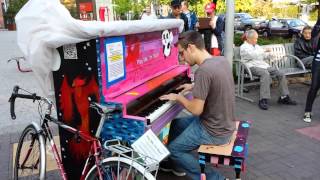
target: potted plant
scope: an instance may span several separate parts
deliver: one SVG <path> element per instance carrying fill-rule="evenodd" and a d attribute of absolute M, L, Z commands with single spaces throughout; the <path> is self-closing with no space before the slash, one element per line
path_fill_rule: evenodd
<path fill-rule="evenodd" d="M 5 20 L 5 22 L 7 26 L 8 30 L 16 30 L 15 19 L 14 19 L 16 15 L 23 6 L 28 0 L 11 0 L 9 3 L 8 9 L 7 10 L 4 14 Z"/>

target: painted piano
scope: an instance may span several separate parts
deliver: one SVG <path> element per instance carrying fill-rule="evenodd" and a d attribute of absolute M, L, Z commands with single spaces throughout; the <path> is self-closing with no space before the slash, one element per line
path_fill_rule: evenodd
<path fill-rule="evenodd" d="M 113 139 L 119 139 L 129 144 L 133 143 L 137 139 L 148 129 L 152 129 L 157 135 L 161 136 L 165 132 L 161 131 L 182 109 L 182 106 L 174 102 L 166 101 L 160 101 L 159 97 L 164 94 L 175 92 L 177 87 L 182 84 L 190 82 L 190 68 L 186 65 L 180 65 L 178 59 L 178 50 L 176 44 L 178 40 L 179 31 L 178 26 L 173 28 L 122 35 L 97 38 L 73 44 L 68 44 L 58 48 L 61 60 L 61 65 L 59 70 L 53 72 L 55 93 L 57 108 L 58 119 L 75 127 L 82 131 L 94 134 L 99 123 L 99 115 L 93 110 L 89 108 L 89 101 L 95 101 L 107 105 L 116 105 L 121 107 L 121 111 L 113 114 L 110 120 L 106 121 L 102 128 L 101 135 L 102 141 Z M 79 171 L 84 164 L 84 159 L 88 151 L 89 145 L 87 142 L 81 142 L 66 132 L 60 129 L 59 134 L 60 134 L 61 152 L 66 169 L 71 179 L 77 179 L 81 173 Z"/>

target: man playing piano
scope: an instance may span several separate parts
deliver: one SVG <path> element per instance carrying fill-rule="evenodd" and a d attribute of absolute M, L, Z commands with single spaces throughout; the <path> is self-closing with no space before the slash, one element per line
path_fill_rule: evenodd
<path fill-rule="evenodd" d="M 180 58 L 192 66 L 196 64 L 200 67 L 195 71 L 194 84 L 184 84 L 177 88 L 183 90 L 178 94 L 171 93 L 160 97 L 161 100 L 167 100 L 176 101 L 182 104 L 193 116 L 173 120 L 171 125 L 168 148 L 171 153 L 170 159 L 160 164 L 160 169 L 164 171 L 170 171 L 177 175 L 184 175 L 178 171 L 185 171 L 190 178 L 197 180 L 200 178 L 200 168 L 197 157 L 194 154 L 201 144 L 209 144 L 222 145 L 228 143 L 235 128 L 234 113 L 235 100 L 234 91 L 234 83 L 231 69 L 228 61 L 221 57 L 212 57 L 206 50 L 201 34 L 195 31 L 189 31 L 184 33 L 179 37 L 178 46 Z M 206 177 L 210 180 L 223 179 L 225 178 L 211 167 L 206 169 Z M 182 95 L 187 91 L 191 91 L 193 96 L 193 100 L 189 100 Z"/>

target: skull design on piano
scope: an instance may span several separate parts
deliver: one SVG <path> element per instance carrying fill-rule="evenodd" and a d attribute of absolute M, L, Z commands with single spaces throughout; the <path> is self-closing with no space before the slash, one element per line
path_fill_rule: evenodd
<path fill-rule="evenodd" d="M 165 30 L 164 32 L 163 30 L 162 36 L 163 52 L 166 58 L 167 57 L 170 55 L 171 50 L 171 46 L 173 39 L 173 33 L 171 31 Z"/>

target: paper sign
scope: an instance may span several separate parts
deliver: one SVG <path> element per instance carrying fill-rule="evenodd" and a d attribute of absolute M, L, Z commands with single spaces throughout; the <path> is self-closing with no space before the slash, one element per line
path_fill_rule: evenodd
<path fill-rule="evenodd" d="M 106 82 L 110 85 L 119 81 L 125 78 L 125 59 L 124 38 L 120 37 L 116 37 L 112 38 L 107 38 L 105 44 L 106 59 L 107 63 L 106 62 L 107 68 L 107 78 L 108 82 Z"/>
<path fill-rule="evenodd" d="M 141 154 L 145 155 L 154 159 L 157 160 L 158 163 L 168 156 L 170 153 L 166 147 L 165 146 L 153 132 L 150 128 L 147 132 L 146 132 L 138 139 L 132 144 L 132 148 L 137 152 Z M 144 163 L 149 164 L 153 163 L 155 162 L 150 159 L 146 159 L 146 162 Z"/>

